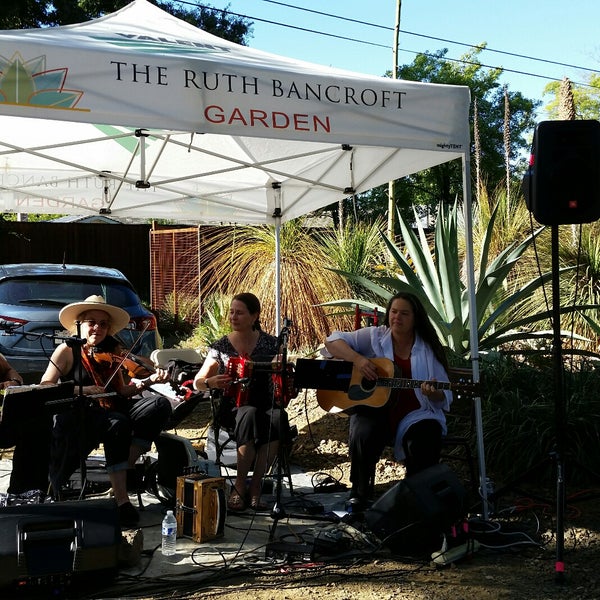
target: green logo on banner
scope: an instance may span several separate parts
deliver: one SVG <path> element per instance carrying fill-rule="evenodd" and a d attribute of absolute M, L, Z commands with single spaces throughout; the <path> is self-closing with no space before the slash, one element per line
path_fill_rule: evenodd
<path fill-rule="evenodd" d="M 83 95 L 83 91 L 65 89 L 68 68 L 47 69 L 45 55 L 39 56 L 26 61 L 18 51 L 10 59 L 0 56 L 0 103 L 11 104 L 26 106 L 77 110 L 75 107 Z"/>

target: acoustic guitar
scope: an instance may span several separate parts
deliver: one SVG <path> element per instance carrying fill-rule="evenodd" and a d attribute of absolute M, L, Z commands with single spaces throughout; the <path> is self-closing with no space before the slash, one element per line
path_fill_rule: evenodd
<path fill-rule="evenodd" d="M 349 385 L 347 391 L 317 389 L 317 400 L 322 409 L 328 412 L 341 412 L 362 405 L 374 407 L 383 407 L 387 402 L 393 389 L 410 389 L 419 388 L 423 382 L 430 382 L 439 390 L 452 390 L 457 392 L 472 393 L 477 385 L 471 382 L 459 383 L 410 379 L 394 377 L 396 370 L 394 362 L 386 358 L 369 359 L 377 366 L 378 376 L 376 380 L 368 380 L 363 377 L 359 370 L 353 367 Z"/>

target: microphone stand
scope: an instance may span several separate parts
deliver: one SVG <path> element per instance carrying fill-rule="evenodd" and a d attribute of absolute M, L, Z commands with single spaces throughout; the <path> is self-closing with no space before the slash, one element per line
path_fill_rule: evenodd
<path fill-rule="evenodd" d="M 276 494 L 276 499 L 273 507 L 271 511 L 271 517 L 273 520 L 273 524 L 270 530 L 266 551 L 268 556 L 270 551 L 279 552 L 280 548 L 278 543 L 274 541 L 275 533 L 279 519 L 286 518 L 306 519 L 308 515 L 287 513 L 281 502 L 282 482 L 284 476 L 283 471 L 283 465 L 286 460 L 283 439 L 279 440 L 277 463 L 277 472 L 275 476 Z M 287 354 L 290 329 L 292 321 L 285 316 L 279 340 L 279 344 L 281 359 L 280 367 L 281 369 L 281 382 L 282 392 L 281 397 L 283 398 L 287 389 L 287 379 L 289 376 L 287 366 Z M 329 516 L 310 515 L 310 519 L 315 521 L 338 522 L 342 519 L 335 519 Z M 281 438 L 283 438 L 284 409 L 283 405 L 279 407 L 279 429 Z M 276 397 L 273 393 L 273 408 L 275 408 Z"/>
<path fill-rule="evenodd" d="M 86 340 L 81 337 L 81 323 L 76 320 L 77 335 L 64 340 L 67 346 L 72 349 L 73 359 L 73 373 L 77 373 L 78 381 L 75 408 L 77 415 L 79 447 L 80 476 L 81 494 L 83 493 L 87 478 L 87 454 L 85 450 L 85 398 L 83 392 L 83 366 L 81 358 L 81 352 Z M 54 491 L 59 494 L 59 489 Z"/>
<path fill-rule="evenodd" d="M 274 523 L 269 536 L 269 541 L 272 541 L 277 523 L 279 519 L 285 516 L 285 511 L 281 503 L 281 497 L 283 473 L 284 448 L 283 437 L 284 409 L 281 405 L 279 408 L 279 427 L 280 437 L 278 446 L 277 471 L 275 478 L 276 492 L 276 500 L 271 512 Z M 289 336 L 289 329 L 291 325 L 291 320 L 284 316 L 283 326 L 279 338 L 279 347 L 281 359 L 279 367 L 281 371 L 281 381 L 282 397 L 286 389 L 287 367 L 287 355 Z M 275 390 L 273 390 L 273 394 L 272 407 L 275 408 L 276 399 Z"/>

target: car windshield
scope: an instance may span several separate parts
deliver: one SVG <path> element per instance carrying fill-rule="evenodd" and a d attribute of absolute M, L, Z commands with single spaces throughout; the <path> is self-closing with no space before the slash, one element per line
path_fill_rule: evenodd
<path fill-rule="evenodd" d="M 53 278 L 41 278 L 37 277 L 6 280 L 0 283 L 0 303 L 28 306 L 63 306 L 73 302 L 80 302 L 92 295 L 101 295 L 107 303 L 121 307 L 136 306 L 140 301 L 133 290 L 125 285 L 117 283 L 94 279 L 87 281 L 79 279 Z"/>

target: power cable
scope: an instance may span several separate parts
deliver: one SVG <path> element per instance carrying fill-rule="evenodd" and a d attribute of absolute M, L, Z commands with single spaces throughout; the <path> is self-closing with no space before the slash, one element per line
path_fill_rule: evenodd
<path fill-rule="evenodd" d="M 177 3 L 197 8 L 203 8 L 254 21 L 332 38 L 391 50 L 391 46 L 383 44 L 289 24 L 223 9 L 219 9 L 209 5 L 196 4 L 182 0 Z M 297 6 L 273 0 L 262 0 L 270 3 L 305 12 L 393 32 L 391 27 L 351 18 Z M 571 64 L 492 48 L 484 47 L 483 50 L 503 55 L 559 66 L 581 70 L 593 73 L 600 73 L 598 70 Z M 505 73 L 511 73 L 553 81 L 560 82 L 561 78 L 525 71 L 459 59 L 444 57 L 440 60 L 469 65 L 478 65 L 482 67 L 501 70 Z M 463 46 L 469 48 L 482 46 L 479 44 L 472 44 L 418 33 L 406 30 L 400 30 L 400 33 L 417 37 Z M 421 51 L 399 48 L 399 51 L 416 55 L 422 55 L 435 58 L 441 58 L 434 54 Z M 599 88 L 586 82 L 571 81 L 575 85 L 595 89 Z"/>
<path fill-rule="evenodd" d="M 298 10 L 345 21 L 393 32 L 393 27 L 377 24 L 314 10 L 285 3 L 274 0 L 262 0 L 262 1 Z M 491 52 L 544 63 L 584 70 L 592 72 L 600 73 L 598 70 L 541 58 L 486 47 L 485 50 Z M 478 44 L 471 44 L 409 31 L 400 29 L 400 33 L 447 43 L 464 46 L 469 48 L 478 46 Z"/>

